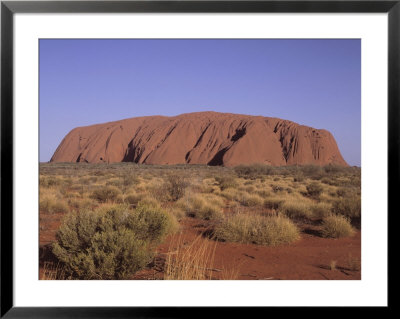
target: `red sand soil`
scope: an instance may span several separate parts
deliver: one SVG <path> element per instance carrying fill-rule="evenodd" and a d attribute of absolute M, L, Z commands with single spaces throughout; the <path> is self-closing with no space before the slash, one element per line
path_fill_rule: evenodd
<path fill-rule="evenodd" d="M 347 166 L 337 146 L 335 139 L 328 131 L 304 126 L 290 121 L 267 117 L 213 112 L 201 112 L 178 115 L 174 117 L 154 116 L 132 118 L 123 120 L 73 129 L 63 140 L 52 157 L 51 162 L 86 162 L 91 163 L 108 162 L 131 162 L 149 164 L 200 164 L 233 166 L 241 164 L 261 163 L 275 166 L 305 164 L 326 165 L 331 164 Z"/>
<path fill-rule="evenodd" d="M 361 231 L 357 230 L 354 236 L 346 238 L 334 239 L 322 238 L 318 236 L 318 226 L 307 224 L 298 224 L 302 230 L 301 239 L 294 243 L 284 246 L 272 247 L 249 244 L 244 244 L 217 242 L 213 270 L 213 279 L 221 279 L 221 269 L 238 269 L 238 280 L 324 280 L 361 280 L 361 270 L 355 270 L 349 265 L 350 260 L 360 265 L 361 261 Z M 54 261 L 48 248 L 50 243 L 55 240 L 55 233 L 59 226 L 62 215 L 58 214 L 49 215 L 41 214 L 41 224 L 46 229 L 40 231 L 40 279 L 43 274 L 43 261 Z M 132 278 L 137 280 L 150 279 L 163 279 L 163 267 L 167 253 L 174 249 L 172 243 L 174 239 L 171 235 L 157 250 L 157 255 L 153 263 L 143 270 L 135 274 Z M 197 237 L 202 234 L 206 234 L 211 225 L 206 221 L 190 218 L 186 218 L 181 221 L 185 244 L 189 244 Z M 331 270 L 331 262 L 336 262 L 336 270 Z"/>
<path fill-rule="evenodd" d="M 334 239 L 320 238 L 317 234 L 318 226 L 306 225 L 299 225 L 302 229 L 301 239 L 294 243 L 284 246 L 270 247 L 251 244 L 245 244 L 218 242 L 215 253 L 213 279 L 220 279 L 222 269 L 239 268 L 238 280 L 305 280 L 361 280 L 361 270 L 351 270 L 349 266 L 349 259 L 361 266 L 361 231 L 357 231 L 353 237 Z M 171 248 L 171 237 L 158 248 L 159 257 L 156 261 L 155 265 L 137 273 L 132 279 L 163 279 L 162 265 L 165 260 L 165 255 Z M 187 245 L 199 235 L 207 231 L 208 227 L 207 222 L 188 218 L 183 221 L 183 230 Z M 336 262 L 336 270 L 331 270 L 332 261 Z"/>

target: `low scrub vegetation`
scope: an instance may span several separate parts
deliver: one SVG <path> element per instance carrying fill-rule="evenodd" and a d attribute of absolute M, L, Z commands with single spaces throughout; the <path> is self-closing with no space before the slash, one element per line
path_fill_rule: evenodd
<path fill-rule="evenodd" d="M 57 234 L 57 240 L 53 246 L 53 253 L 64 265 L 65 274 L 77 279 L 126 279 L 138 270 L 143 268 L 151 259 L 153 254 L 152 247 L 162 239 L 171 229 L 170 216 L 164 212 L 153 207 L 141 206 L 135 210 L 131 210 L 124 206 L 110 205 L 94 211 L 89 210 L 67 215 Z"/>
<path fill-rule="evenodd" d="M 254 244 L 275 246 L 278 245 L 291 243 L 299 238 L 299 231 L 290 219 L 280 216 L 267 217 L 261 216 L 253 216 L 246 214 L 238 214 L 225 219 L 215 228 L 214 234 L 217 239 L 232 242 L 250 243 Z"/>
<path fill-rule="evenodd" d="M 146 198 L 146 194 L 142 193 L 138 193 L 132 192 L 128 194 L 124 197 L 124 202 L 128 204 L 134 205 L 136 206 L 140 200 L 141 201 L 145 196 Z"/>
<path fill-rule="evenodd" d="M 256 194 L 242 193 L 238 198 L 239 202 L 244 206 L 250 207 L 257 206 L 261 206 L 263 203 L 263 199 L 259 196 Z"/>
<path fill-rule="evenodd" d="M 240 165 L 235 167 L 234 169 L 237 175 L 240 177 L 252 179 L 260 178 L 258 177 L 265 175 L 269 175 L 273 172 L 273 168 L 271 166 L 259 164 L 255 164 L 251 165 Z"/>
<path fill-rule="evenodd" d="M 281 198 L 275 198 L 271 197 L 273 198 L 266 198 L 264 201 L 264 207 L 268 209 L 272 209 L 275 210 L 279 209 L 284 202 L 285 201 Z"/>
<path fill-rule="evenodd" d="M 324 218 L 323 221 L 322 227 L 322 231 L 321 233 L 323 237 L 338 238 L 343 237 L 347 237 L 353 235 L 354 231 L 350 223 L 349 219 L 343 216 L 339 215 L 331 215 L 329 216 Z"/>
<path fill-rule="evenodd" d="M 184 198 L 179 202 L 181 206 L 188 216 L 208 220 L 217 220 L 221 219 L 223 215 L 222 208 L 223 203 L 219 198 L 210 194 L 197 194 L 192 196 L 188 196 Z"/>
<path fill-rule="evenodd" d="M 175 255 L 176 250 L 164 267 L 170 267 L 165 279 L 190 279 L 211 278 L 210 271 L 199 272 L 200 268 L 210 268 L 210 254 L 194 256 L 204 243 L 210 253 L 217 240 L 262 245 L 278 245 L 289 244 L 299 238 L 299 232 L 310 230 L 310 236 L 318 235 L 335 238 L 351 235 L 355 229 L 361 229 L 361 172 L 359 168 L 345 168 L 333 166 L 290 166 L 274 167 L 266 165 L 243 165 L 232 168 L 201 165 L 139 165 L 134 163 L 90 164 L 47 163 L 40 165 L 39 229 L 41 245 L 53 242 L 54 252 L 58 260 L 46 259 L 63 272 L 53 269 L 47 264 L 47 278 L 59 278 L 61 273 L 67 279 L 130 279 L 135 272 L 158 259 L 152 259 L 157 246 L 171 239 L 167 236 L 178 231 L 186 231 L 188 226 L 205 234 L 188 250 L 193 238 L 179 249 L 179 254 Z M 223 268 L 220 264 L 220 272 L 213 279 L 239 276 L 230 273 L 222 274 Z M 195 267 L 184 268 L 182 263 L 187 261 L 200 267 L 195 271 Z M 62 217 L 66 218 L 58 230 Z M 211 239 L 203 242 L 204 236 Z"/>
<path fill-rule="evenodd" d="M 293 200 L 286 201 L 279 207 L 279 211 L 286 215 L 287 217 L 292 218 L 309 218 L 313 216 L 312 208 L 312 203 L 310 203 L 304 200 L 295 199 L 291 199 Z"/>
<path fill-rule="evenodd" d="M 121 192 L 117 187 L 113 186 L 105 186 L 100 188 L 93 191 L 91 195 L 91 197 L 99 202 L 103 203 L 105 202 L 116 201 Z"/>
<path fill-rule="evenodd" d="M 222 191 L 228 188 L 233 188 L 238 186 L 236 179 L 232 176 L 216 176 L 215 179 L 219 186 L 221 190 Z"/>
<path fill-rule="evenodd" d="M 337 214 L 342 214 L 340 215 L 346 216 L 350 218 L 359 218 L 361 215 L 361 199 L 356 194 L 355 196 L 342 198 L 334 202 L 333 205 L 332 211 Z"/>
<path fill-rule="evenodd" d="M 318 199 L 321 194 L 323 190 L 323 188 L 320 183 L 314 182 L 312 182 L 312 183 L 306 186 L 307 191 L 306 194 L 308 196 L 315 199 Z"/>
<path fill-rule="evenodd" d="M 331 214 L 332 209 L 332 205 L 329 203 L 323 202 L 320 202 L 316 203 L 311 206 L 312 216 L 318 218 L 322 218 L 326 217 Z"/>
<path fill-rule="evenodd" d="M 182 177 L 178 175 L 169 175 L 164 183 L 164 187 L 162 189 L 166 191 L 172 201 L 176 201 L 184 196 L 185 192 L 185 189 L 189 186 L 189 182 L 187 181 L 185 177 Z"/>
<path fill-rule="evenodd" d="M 69 212 L 69 208 L 66 202 L 63 200 L 58 199 L 54 197 L 44 197 L 40 199 L 39 204 L 39 209 L 44 212 L 47 213 L 51 214 L 58 213 L 67 213 Z"/>
<path fill-rule="evenodd" d="M 241 196 L 242 192 L 238 191 L 237 189 L 229 188 L 230 189 L 226 189 L 221 192 L 221 196 L 229 200 L 236 200 Z"/>

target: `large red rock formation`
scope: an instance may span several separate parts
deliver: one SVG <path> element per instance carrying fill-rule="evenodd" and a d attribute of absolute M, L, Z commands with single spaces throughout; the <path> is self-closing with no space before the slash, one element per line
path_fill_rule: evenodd
<path fill-rule="evenodd" d="M 106 162 L 130 162 L 150 164 L 181 164 L 185 163 L 232 166 L 243 164 L 263 163 L 276 166 L 283 165 L 308 164 L 325 165 L 330 164 L 348 166 L 341 155 L 334 138 L 328 131 L 300 125 L 290 121 L 267 117 L 211 112 L 198 112 L 171 117 L 161 116 L 153 116 L 133 118 L 112 122 L 73 129 L 63 140 L 51 158 L 51 162 L 87 162 L 91 163 Z"/>

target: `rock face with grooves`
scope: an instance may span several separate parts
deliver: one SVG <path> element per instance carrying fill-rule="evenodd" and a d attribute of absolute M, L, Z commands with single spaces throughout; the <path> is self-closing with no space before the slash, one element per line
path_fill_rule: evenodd
<path fill-rule="evenodd" d="M 140 117 L 84 127 L 76 128 L 66 135 L 52 157 L 50 162 L 86 162 L 91 163 L 108 162 L 131 162 L 147 164 L 202 164 L 232 166 L 243 164 L 263 163 L 275 166 L 288 165 L 303 165 L 307 164 L 348 166 L 341 155 L 334 138 L 328 131 L 300 125 L 290 121 L 267 117 L 211 112 L 201 112 L 178 115 L 174 117 L 156 116 Z"/>

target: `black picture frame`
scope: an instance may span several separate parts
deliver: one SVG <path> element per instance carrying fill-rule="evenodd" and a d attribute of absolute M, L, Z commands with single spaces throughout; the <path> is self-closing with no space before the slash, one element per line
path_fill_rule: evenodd
<path fill-rule="evenodd" d="M 381 172 L 388 174 L 388 225 L 393 225 L 393 217 L 397 212 L 397 201 L 399 185 L 399 159 L 400 129 L 399 123 L 400 115 L 400 0 L 390 1 L 359 0 L 353 1 L 340 0 L 330 1 L 313 0 L 303 1 L 201 1 L 197 0 L 189 1 L 99 1 L 1 1 L 1 195 L 1 311 L 0 316 L 7 318 L 113 318 L 149 317 L 160 318 L 168 318 L 219 315 L 227 316 L 232 314 L 241 315 L 244 309 L 212 308 L 183 308 L 176 307 L 160 308 L 130 307 L 88 307 L 84 308 L 74 307 L 53 308 L 41 307 L 27 308 L 14 306 L 13 299 L 13 136 L 13 18 L 15 13 L 109 13 L 132 12 L 172 12 L 176 13 L 205 12 L 245 12 L 250 13 L 261 12 L 280 13 L 284 12 L 333 13 L 388 13 L 388 129 L 388 172 Z M 252 307 L 250 315 L 257 311 L 266 311 L 266 308 Z M 304 308 L 295 310 L 304 314 Z M 268 312 L 278 310 L 269 307 Z M 389 296 L 387 310 L 391 304 Z M 390 236 L 393 232 L 389 231 L 388 248 Z M 248 308 L 245 316 L 249 315 Z"/>

